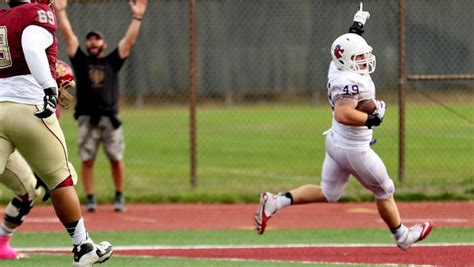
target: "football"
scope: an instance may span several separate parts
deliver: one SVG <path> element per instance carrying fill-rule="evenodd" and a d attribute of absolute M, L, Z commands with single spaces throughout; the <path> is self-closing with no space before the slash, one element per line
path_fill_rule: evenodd
<path fill-rule="evenodd" d="M 363 99 L 359 101 L 357 107 L 356 105 L 356 110 L 369 114 L 372 114 L 376 109 L 376 105 L 374 99 Z"/>

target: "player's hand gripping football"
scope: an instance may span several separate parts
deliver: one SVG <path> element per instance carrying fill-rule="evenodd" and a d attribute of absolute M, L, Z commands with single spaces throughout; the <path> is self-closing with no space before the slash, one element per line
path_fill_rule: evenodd
<path fill-rule="evenodd" d="M 58 101 L 58 90 L 54 87 L 51 87 L 44 89 L 45 96 L 43 97 L 44 103 L 43 109 L 34 113 L 34 115 L 38 117 L 39 118 L 46 118 L 54 114 L 56 110 L 56 108 Z"/>
<path fill-rule="evenodd" d="M 373 114 L 379 116 L 381 120 L 384 118 L 385 112 L 387 107 L 384 101 L 380 100 L 377 100 L 375 101 L 376 109 Z"/>
<path fill-rule="evenodd" d="M 375 100 L 376 109 L 373 114 L 368 114 L 368 117 L 365 123 L 366 126 L 370 129 L 374 126 L 378 126 L 382 123 L 385 113 L 386 109 L 386 105 L 384 101 L 381 101 L 377 100 L 376 102 Z"/>
<path fill-rule="evenodd" d="M 361 2 L 359 6 L 359 9 L 354 16 L 354 22 L 357 22 L 363 24 L 361 25 L 365 25 L 367 19 L 370 18 L 370 13 L 367 11 L 363 11 L 363 3 Z"/>

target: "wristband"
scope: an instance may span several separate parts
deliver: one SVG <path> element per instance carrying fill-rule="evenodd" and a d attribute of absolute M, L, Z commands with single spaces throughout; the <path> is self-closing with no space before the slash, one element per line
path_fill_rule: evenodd
<path fill-rule="evenodd" d="M 45 95 L 49 96 L 54 95 L 52 96 L 57 96 L 58 94 L 58 89 L 54 87 L 48 87 L 44 89 L 43 90 L 45 94 Z"/>
<path fill-rule="evenodd" d="M 352 26 L 349 29 L 349 33 L 354 33 L 360 35 L 362 35 L 364 32 L 363 27 L 364 25 L 362 23 L 354 21 Z"/>
<path fill-rule="evenodd" d="M 139 21 L 143 20 L 142 19 L 142 17 L 140 17 L 134 16 L 133 19 Z"/>

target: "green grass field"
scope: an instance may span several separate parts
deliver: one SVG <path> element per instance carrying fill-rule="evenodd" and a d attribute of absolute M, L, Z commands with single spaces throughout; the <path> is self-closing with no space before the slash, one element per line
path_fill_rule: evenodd
<path fill-rule="evenodd" d="M 306 183 L 319 183 L 324 151 L 324 139 L 321 133 L 330 127 L 330 112 L 326 106 L 296 105 L 253 105 L 228 107 L 216 106 L 206 106 L 198 108 L 198 185 L 195 189 L 190 186 L 189 153 L 189 116 L 187 107 L 163 107 L 137 110 L 129 108 L 122 110 L 126 143 L 126 197 L 128 202 L 190 202 L 223 203 L 257 202 L 260 191 L 284 191 Z M 396 107 L 390 108 L 383 125 L 374 132 L 378 142 L 374 148 L 384 161 L 397 187 L 396 197 L 403 200 L 464 199 L 474 199 L 473 166 L 474 126 L 437 106 L 431 105 L 408 107 L 407 114 L 407 159 L 406 180 L 401 183 L 397 180 L 398 152 L 398 117 Z M 260 237 L 250 230 L 209 231 L 103 232 L 94 232 L 92 237 L 97 241 L 108 240 L 119 246 L 153 245 L 157 246 L 289 244 L 346 244 L 359 243 L 393 244 L 390 234 L 385 230 L 273 230 Z M 105 266 L 295 266 L 309 266 L 299 263 L 253 262 L 241 262 L 217 260 L 192 260 L 136 257 L 132 258 L 115 255 Z M 43 247 L 70 247 L 70 238 L 64 233 L 20 233 L 16 234 L 12 244 L 20 248 Z M 112 181 L 107 160 L 100 150 L 96 166 L 96 191 L 100 203 L 111 202 L 113 196 Z M 474 243 L 474 232 L 470 229 L 450 229 L 436 228 L 425 243 Z M 64 266 L 72 260 L 71 255 L 32 254 L 28 260 L 9 262 L 9 266 Z M 62 114 L 61 122 L 67 139 L 71 160 L 78 170 L 80 165 L 76 147 L 77 127 L 70 110 Z M 357 182 L 352 181 L 346 189 L 344 200 L 366 200 L 372 197 Z M 457 105 L 456 110 L 474 118 L 474 111 L 471 105 Z M 0 201 L 7 203 L 12 195 L 2 184 L 0 188 Z M 79 182 L 78 193 L 84 198 L 82 186 Z"/>
<path fill-rule="evenodd" d="M 314 230 L 270 230 L 263 236 L 257 235 L 251 230 L 203 231 L 161 231 L 143 232 L 139 231 L 127 232 L 94 232 L 92 237 L 97 241 L 104 240 L 112 240 L 115 246 L 144 246 L 148 245 L 159 246 L 226 245 L 269 245 L 300 244 L 393 244 L 390 233 L 386 230 L 379 229 L 375 230 L 362 229 L 345 230 L 312 229 Z M 152 266 L 251 266 L 308 266 L 308 264 L 296 263 L 254 262 L 254 261 L 237 262 L 229 260 L 199 260 L 135 257 L 134 258 L 115 255 L 105 266 L 139 266 L 143 267 Z M 20 233 L 16 234 L 11 244 L 19 248 L 43 248 L 62 247 L 67 248 L 71 247 L 69 237 L 64 233 Z M 472 229 L 456 228 L 436 228 L 427 240 L 423 241 L 424 244 L 443 243 L 474 243 L 474 233 Z M 8 262 L 8 266 L 41 267 L 66 266 L 66 263 L 72 262 L 72 255 L 67 255 L 30 254 L 30 258 L 26 260 Z"/>
<path fill-rule="evenodd" d="M 131 202 L 192 202 L 227 203 L 256 202 L 260 191 L 284 191 L 308 183 L 319 183 L 322 163 L 324 156 L 324 140 L 322 132 L 329 128 L 331 115 L 328 106 L 267 104 L 243 106 L 216 106 L 208 105 L 198 108 L 197 122 L 198 126 L 198 185 L 195 189 L 190 186 L 189 112 L 187 107 L 163 107 L 139 109 L 127 108 L 121 111 L 126 141 L 126 201 Z M 398 180 L 398 108 L 390 106 L 383 124 L 375 132 L 377 143 L 374 148 L 384 161 L 397 187 L 396 199 L 404 200 L 474 199 L 474 152 L 474 126 L 447 111 L 442 106 L 425 104 L 407 107 L 406 157 L 406 178 L 401 184 Z M 95 169 L 97 195 L 100 203 L 111 202 L 113 195 L 112 181 L 108 162 L 100 150 Z M 72 117 L 72 111 L 63 111 L 61 122 L 67 141 L 71 160 L 79 173 L 80 162 L 77 153 L 77 126 Z M 354 180 L 348 184 L 343 200 L 369 200 L 372 196 Z M 467 117 L 474 118 L 474 108 L 469 104 L 458 104 L 454 109 Z M 0 190 L 0 201 L 4 203 L 10 201 L 11 193 L 1 185 Z M 78 193 L 84 198 L 82 186 L 79 182 Z"/>

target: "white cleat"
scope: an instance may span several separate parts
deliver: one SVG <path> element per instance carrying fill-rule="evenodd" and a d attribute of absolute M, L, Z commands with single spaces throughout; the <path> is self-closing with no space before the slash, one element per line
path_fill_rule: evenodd
<path fill-rule="evenodd" d="M 277 195 L 273 195 L 272 193 L 266 192 L 261 194 L 260 195 L 260 201 L 259 205 L 255 214 L 255 229 L 258 234 L 262 235 L 266 229 L 267 223 L 270 218 L 274 214 L 278 211 L 277 200 Z"/>
<path fill-rule="evenodd" d="M 74 258 L 73 263 L 73 267 L 78 266 L 91 266 L 96 263 L 101 263 L 109 259 L 112 254 L 113 250 L 112 251 L 112 246 L 109 242 L 105 241 L 95 245 L 89 237 L 85 241 L 78 245 L 75 245 L 73 249 Z"/>
<path fill-rule="evenodd" d="M 409 228 L 403 235 L 400 239 L 397 240 L 397 244 L 399 248 L 403 250 L 407 250 L 409 248 L 415 243 L 424 239 L 429 235 L 432 229 L 433 225 L 432 221 L 427 221 L 421 224 L 417 224 Z"/>

